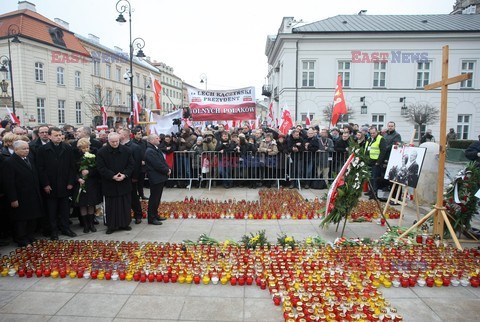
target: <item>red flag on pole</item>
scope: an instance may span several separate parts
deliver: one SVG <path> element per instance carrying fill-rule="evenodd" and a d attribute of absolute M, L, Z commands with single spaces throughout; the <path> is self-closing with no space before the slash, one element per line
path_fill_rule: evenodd
<path fill-rule="evenodd" d="M 16 115 L 10 111 L 10 109 L 6 106 L 7 113 L 8 113 L 10 118 L 12 122 L 13 123 L 14 123 L 20 126 L 20 121 Z"/>
<path fill-rule="evenodd" d="M 150 72 L 151 81 L 152 81 L 155 99 L 156 106 L 157 110 L 161 110 L 161 93 L 162 87 L 158 80 L 156 80 L 154 76 Z"/>
<path fill-rule="evenodd" d="M 136 94 L 134 93 L 133 99 L 134 103 L 134 124 L 138 124 L 139 120 L 139 116 L 141 112 L 141 106 L 139 102 Z"/>
<path fill-rule="evenodd" d="M 339 116 L 343 114 L 347 114 L 347 109 L 345 101 L 342 86 L 341 77 L 342 76 L 338 75 L 336 88 L 334 98 L 331 123 L 334 125 L 338 122 Z"/>
<path fill-rule="evenodd" d="M 283 120 L 281 125 L 280 126 L 280 132 L 281 132 L 285 135 L 287 134 L 289 129 L 293 126 L 293 122 L 289 111 L 290 110 L 286 109 L 284 110 L 283 111 L 282 120 Z"/>
<path fill-rule="evenodd" d="M 309 111 L 308 111 L 306 116 L 306 120 L 305 122 L 306 126 L 310 126 L 311 123 L 310 118 Z"/>
<path fill-rule="evenodd" d="M 273 106 L 273 102 L 271 102 L 269 106 L 268 117 L 268 122 L 267 122 L 269 127 L 274 127 L 275 124 L 274 123 Z"/>

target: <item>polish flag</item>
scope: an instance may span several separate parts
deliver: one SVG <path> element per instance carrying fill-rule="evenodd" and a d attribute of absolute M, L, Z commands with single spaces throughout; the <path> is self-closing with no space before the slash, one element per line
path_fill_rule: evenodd
<path fill-rule="evenodd" d="M 341 77 L 339 73 L 337 80 L 337 83 L 334 97 L 334 101 L 333 105 L 331 122 L 334 126 L 338 122 L 339 116 L 343 114 L 347 114 L 347 109 L 344 97 L 342 86 Z"/>
<path fill-rule="evenodd" d="M 101 106 L 102 123 L 102 125 L 107 125 L 107 115 L 106 110 L 104 106 Z"/>
<path fill-rule="evenodd" d="M 151 81 L 152 81 L 155 99 L 157 110 L 161 110 L 161 93 L 162 87 L 159 81 L 155 79 L 155 78 L 152 73 L 150 73 Z"/>
<path fill-rule="evenodd" d="M 285 135 L 287 134 L 289 129 L 293 126 L 293 122 L 289 111 L 290 110 L 286 109 L 284 110 L 283 111 L 282 120 L 283 120 L 281 125 L 280 126 L 280 132 L 281 132 Z"/>
<path fill-rule="evenodd" d="M 20 123 L 20 121 L 16 115 L 10 111 L 10 110 L 6 105 L 6 109 L 9 116 L 12 122 L 13 123 L 17 124 L 18 126 L 22 125 Z"/>
<path fill-rule="evenodd" d="M 305 122 L 306 126 L 308 126 L 309 128 L 310 124 L 311 124 L 309 111 L 308 111 L 306 116 L 306 120 Z"/>
<path fill-rule="evenodd" d="M 273 102 L 271 102 L 269 106 L 268 116 L 268 120 L 267 123 L 269 127 L 273 127 L 275 125 L 274 123 L 273 106 Z"/>
<path fill-rule="evenodd" d="M 141 106 L 139 102 L 136 94 L 134 93 L 133 99 L 134 105 L 134 124 L 138 124 L 139 120 L 139 116 L 141 112 Z"/>

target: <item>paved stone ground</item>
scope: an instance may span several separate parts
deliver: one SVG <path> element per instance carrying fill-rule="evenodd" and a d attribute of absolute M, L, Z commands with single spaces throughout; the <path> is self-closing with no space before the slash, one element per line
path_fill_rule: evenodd
<path fill-rule="evenodd" d="M 280 307 L 275 307 L 268 293 L 253 286 L 191 285 L 187 284 L 122 282 L 76 279 L 30 278 L 6 277 L 0 279 L 0 321 L 127 321 L 152 320 L 175 321 L 283 321 Z M 214 220 L 179 219 L 165 221 L 162 226 L 150 226 L 145 223 L 134 225 L 132 231 L 116 232 L 110 236 L 105 235 L 105 228 L 101 224 L 97 233 L 83 234 L 75 221 L 73 227 L 78 235 L 77 240 L 97 239 L 102 240 L 111 239 L 125 241 L 161 241 L 180 242 L 186 239 L 196 240 L 200 234 L 205 233 L 218 240 L 231 239 L 238 240 L 246 233 L 266 229 L 268 240 L 275 241 L 279 232 L 285 232 L 297 239 L 319 235 L 328 240 L 333 240 L 339 236 L 334 227 L 324 230 L 319 227 L 320 220 Z M 380 289 L 404 317 L 404 321 L 475 321 L 480 315 L 480 290 L 469 287 L 427 288 L 404 288 Z M 186 195 L 196 198 L 241 199 L 258 200 L 258 189 L 227 189 L 215 188 L 210 191 L 203 189 L 166 189 L 163 201 L 183 200 Z M 346 236 L 377 238 L 384 233 L 386 228 L 374 223 L 347 223 Z M 310 199 L 327 193 L 319 190 L 302 190 L 302 195 Z M 416 217 L 413 211 L 408 209 L 403 223 L 411 224 Z M 0 254 L 8 254 L 14 247 L 0 248 Z M 398 220 L 391 220 L 393 226 Z"/>

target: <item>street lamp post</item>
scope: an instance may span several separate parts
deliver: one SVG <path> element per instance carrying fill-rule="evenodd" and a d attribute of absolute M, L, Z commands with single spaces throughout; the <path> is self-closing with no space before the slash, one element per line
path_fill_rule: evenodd
<path fill-rule="evenodd" d="M 205 90 L 209 89 L 208 88 L 208 79 L 206 74 L 202 73 L 200 76 L 200 83 L 203 83 L 201 84 L 205 83 Z"/>
<path fill-rule="evenodd" d="M 12 67 L 11 52 L 11 47 L 10 42 L 17 43 L 21 43 L 18 37 L 20 29 L 17 24 L 11 24 L 8 28 L 8 35 L 7 39 L 8 43 L 8 57 L 4 56 L 1 56 L 0 59 L 5 58 L 2 62 L 2 66 L 0 69 L 1 72 L 7 72 L 7 68 L 6 66 L 8 63 L 8 71 L 10 75 L 11 90 L 12 96 L 12 106 L 13 114 L 16 115 L 15 103 L 14 92 L 14 87 Z M 13 38 L 11 42 L 10 38 Z"/>
<path fill-rule="evenodd" d="M 134 118 L 133 81 L 133 62 L 134 46 L 136 46 L 138 50 L 136 56 L 140 58 L 146 57 L 142 49 L 144 48 L 145 42 L 142 38 L 138 37 L 132 41 L 132 30 L 131 15 L 132 11 L 130 2 L 127 0 L 119 0 L 116 5 L 116 9 L 119 14 L 116 21 L 120 23 L 125 23 L 126 21 L 123 15 L 128 9 L 129 21 L 129 61 L 130 69 L 128 73 L 128 77 L 130 82 L 130 94 L 131 112 L 130 123 L 132 129 L 134 126 Z"/>

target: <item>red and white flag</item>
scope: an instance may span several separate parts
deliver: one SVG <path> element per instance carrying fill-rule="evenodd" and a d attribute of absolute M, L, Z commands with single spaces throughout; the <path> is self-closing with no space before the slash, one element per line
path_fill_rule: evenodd
<path fill-rule="evenodd" d="M 343 114 L 347 114 L 347 109 L 344 97 L 342 86 L 341 77 L 339 73 L 337 80 L 337 83 L 334 98 L 332 113 L 332 117 L 331 121 L 332 125 L 336 125 L 337 121 L 338 123 L 339 116 Z"/>
<path fill-rule="evenodd" d="M 155 78 L 151 72 L 150 75 L 153 86 L 155 101 L 156 106 L 157 110 L 161 110 L 161 99 L 162 87 L 159 81 L 155 79 Z"/>
<path fill-rule="evenodd" d="M 107 125 L 107 115 L 106 110 L 104 106 L 101 106 L 102 121 L 102 125 Z"/>
<path fill-rule="evenodd" d="M 136 94 L 134 92 L 133 96 L 134 108 L 134 124 L 138 124 L 140 118 L 139 118 L 141 111 L 141 106 L 139 102 Z"/>
<path fill-rule="evenodd" d="M 10 111 L 10 109 L 6 106 L 7 113 L 8 113 L 10 118 L 12 122 L 13 123 L 14 123 L 20 126 L 20 121 L 16 115 Z"/>
<path fill-rule="evenodd" d="M 308 126 L 309 128 L 310 124 L 311 124 L 309 110 L 307 113 L 305 122 L 306 126 Z"/>
<path fill-rule="evenodd" d="M 340 171 L 335 179 L 331 185 L 327 194 L 327 197 L 325 211 L 325 216 L 328 216 L 329 214 L 333 209 L 335 205 L 336 198 L 338 194 L 337 189 L 345 184 L 344 179 L 345 173 L 352 162 L 355 155 L 356 154 L 352 153 L 342 167 Z"/>
<path fill-rule="evenodd" d="M 289 111 L 290 110 L 287 109 L 283 110 L 282 121 L 282 122 L 280 126 L 280 132 L 281 132 L 285 135 L 288 133 L 289 129 L 293 126 L 293 122 Z"/>
<path fill-rule="evenodd" d="M 269 109 L 267 117 L 267 124 L 269 127 L 273 127 L 275 126 L 274 121 L 273 106 L 273 102 L 271 102 L 269 106 Z"/>

